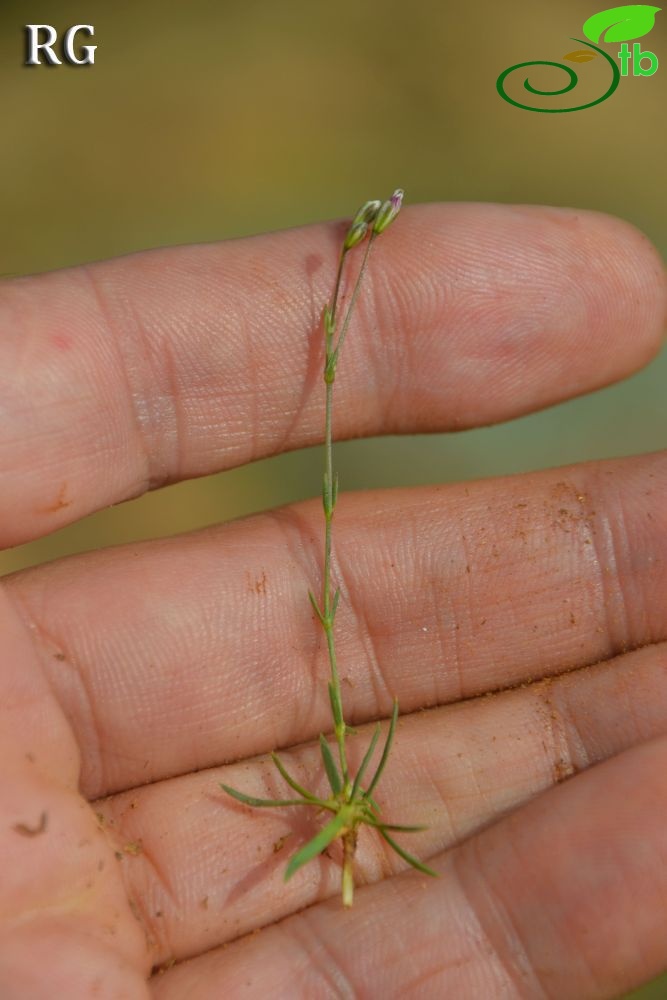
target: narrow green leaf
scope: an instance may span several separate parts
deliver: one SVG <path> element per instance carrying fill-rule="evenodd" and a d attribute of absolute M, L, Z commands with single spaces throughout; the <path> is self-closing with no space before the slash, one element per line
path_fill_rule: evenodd
<path fill-rule="evenodd" d="M 330 700 L 334 722 L 336 727 L 338 727 L 343 724 L 342 708 L 338 694 L 332 682 L 329 682 L 328 687 Z"/>
<path fill-rule="evenodd" d="M 326 773 L 334 796 L 338 795 L 342 787 L 341 779 L 328 743 L 323 734 L 320 734 L 319 739 L 320 747 Z"/>
<path fill-rule="evenodd" d="M 376 786 L 384 769 L 393 742 L 394 734 L 398 716 L 398 701 L 394 698 L 394 705 L 387 738 L 378 767 L 371 782 L 363 795 L 368 798 Z"/>
<path fill-rule="evenodd" d="M 325 803 L 318 797 L 309 792 L 294 779 L 291 776 L 276 753 L 271 753 L 271 758 L 284 780 L 310 804 L 317 805 L 323 808 L 327 807 Z"/>
<path fill-rule="evenodd" d="M 323 317 L 325 333 L 329 336 L 333 334 L 335 327 L 331 306 L 325 305 L 323 312 Z"/>
<path fill-rule="evenodd" d="M 386 823 L 379 820 L 371 814 L 367 813 L 364 821 L 380 830 L 388 830 L 402 832 L 423 832 L 429 828 L 423 825 L 405 825 Z"/>
<path fill-rule="evenodd" d="M 334 595 L 333 599 L 332 614 L 332 621 L 335 616 L 340 598 L 340 588 L 337 588 Z"/>
<path fill-rule="evenodd" d="M 334 475 L 332 493 L 332 507 L 335 507 L 338 497 L 338 493 L 339 481 L 338 475 L 337 471 Z"/>
<path fill-rule="evenodd" d="M 285 882 L 302 866 L 321 852 L 335 839 L 346 824 L 348 816 L 346 811 L 342 810 L 331 819 L 313 838 L 292 857 L 286 869 L 285 876 Z"/>
<path fill-rule="evenodd" d="M 318 603 L 314 595 L 310 589 L 308 592 L 309 599 L 321 623 L 324 625 L 324 617 L 322 612 L 319 607 Z"/>
<path fill-rule="evenodd" d="M 402 848 L 383 830 L 379 829 L 380 834 L 385 840 L 395 851 L 402 858 L 414 868 L 430 876 L 439 877 L 439 873 L 428 867 Z"/>
<path fill-rule="evenodd" d="M 381 726 L 378 722 L 376 726 L 368 748 L 363 758 L 355 778 L 351 794 L 353 801 L 359 789 L 361 781 L 370 761 L 378 741 L 381 730 Z"/>
<path fill-rule="evenodd" d="M 296 805 L 313 804 L 308 800 L 302 798 L 296 799 L 275 800 L 258 798 L 246 795 L 230 787 L 220 783 L 220 787 L 233 798 L 246 805 L 256 807 L 276 807 Z"/>
<path fill-rule="evenodd" d="M 333 504 L 332 497 L 329 486 L 330 480 L 327 472 L 325 472 L 323 477 L 322 494 L 322 499 L 324 512 L 327 519 L 331 516 L 333 509 Z"/>

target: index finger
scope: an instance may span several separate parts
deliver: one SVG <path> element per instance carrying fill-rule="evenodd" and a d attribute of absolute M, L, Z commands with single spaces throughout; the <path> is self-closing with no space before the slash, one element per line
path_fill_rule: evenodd
<path fill-rule="evenodd" d="M 168 482 L 203 475 L 322 439 L 321 309 L 330 294 L 341 236 L 339 224 L 326 224 L 225 243 L 158 250 L 61 272 L 9 281 L 0 286 L 0 464 L 5 476 L 0 501 L 0 545 L 14 544 L 53 530 L 92 511 Z M 665 315 L 665 280 L 661 262 L 647 239 L 626 223 L 598 214 L 559 209 L 463 204 L 419 206 L 406 210 L 377 245 L 337 383 L 336 437 L 463 428 L 505 419 L 615 381 L 645 363 L 659 347 Z"/>

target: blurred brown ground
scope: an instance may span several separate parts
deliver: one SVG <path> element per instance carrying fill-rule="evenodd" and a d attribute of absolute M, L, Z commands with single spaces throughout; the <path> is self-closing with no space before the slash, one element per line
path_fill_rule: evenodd
<path fill-rule="evenodd" d="M 562 59 L 597 6 L 513 0 L 457 5 L 428 0 L 308 3 L 303 0 L 248 0 L 236 4 L 197 0 L 185 4 L 60 2 L 4 1 L 0 11 L 0 274 L 35 272 L 163 244 L 214 240 L 348 214 L 365 198 L 403 185 L 410 201 L 459 200 L 545 203 L 595 209 L 621 216 L 642 228 L 665 254 L 667 250 L 667 201 L 665 195 L 667 76 L 667 11 L 642 43 L 664 61 L 654 78 L 625 78 L 611 99 L 588 111 L 559 115 L 529 114 L 499 100 L 494 83 L 502 68 L 528 59 Z M 484 476 L 664 447 L 667 422 L 667 351 L 657 361 L 625 383 L 500 427 L 465 433 L 349 442 L 338 447 L 337 461 L 343 490 Z M 307 449 L 223 474 L 175 486 L 92 516 L 50 537 L 0 554 L 0 573 L 89 548 L 187 530 L 318 493 L 320 453 Z M 22 25 L 28 20 L 66 26 L 91 22 L 96 26 L 97 63 L 90 69 L 28 70 L 23 65 Z M 667 980 L 636 995 L 665 997 Z"/>

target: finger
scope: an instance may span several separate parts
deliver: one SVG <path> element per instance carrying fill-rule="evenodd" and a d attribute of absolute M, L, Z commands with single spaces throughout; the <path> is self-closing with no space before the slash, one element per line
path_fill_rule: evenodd
<path fill-rule="evenodd" d="M 463 698 L 601 660 L 624 650 L 667 639 L 667 618 L 663 597 L 667 583 L 667 453 L 452 487 L 363 494 L 342 498 L 337 511 L 334 576 L 343 593 L 335 624 L 346 714 L 352 724 L 388 714 L 395 694 L 403 712 Z M 308 740 L 330 726 L 326 649 L 306 593 L 320 578 L 321 506 L 310 503 L 185 537 L 76 557 L 13 576 L 6 584 L 32 628 L 44 667 L 83 749 L 82 787 L 90 797 Z"/>
<path fill-rule="evenodd" d="M 0 425 L 0 466 L 5 470 L 0 505 L 0 544 L 8 545 L 46 533 L 89 512 L 166 482 L 209 473 L 321 439 L 323 422 L 321 310 L 331 291 L 341 233 L 336 223 L 218 245 L 155 251 L 88 267 L 5 283 L 0 290 L 0 362 L 3 419 Z M 471 426 L 501 420 L 620 379 L 646 362 L 659 347 L 665 316 L 665 282 L 661 263 L 646 239 L 627 224 L 598 214 L 551 209 L 474 205 L 433 205 L 409 209 L 379 243 L 337 385 L 336 433 L 339 437 Z"/>
<path fill-rule="evenodd" d="M 413 995 L 612 998 L 659 973 L 664 967 L 667 926 L 667 835 L 663 819 L 667 800 L 667 740 L 663 739 L 634 749 L 545 794 L 439 860 L 440 880 L 410 873 L 361 890 L 352 912 L 343 913 L 337 900 L 319 904 L 224 949 L 218 949 L 175 968 L 153 982 L 154 995 L 161 1000 L 186 996 L 201 1000 L 216 996 L 222 982 L 230 995 L 339 995 L 343 983 L 346 994 L 397 997 Z"/>
<path fill-rule="evenodd" d="M 667 643 L 548 682 L 400 719 L 393 752 L 375 795 L 387 822 L 427 825 L 423 833 L 395 834 L 404 846 L 423 860 L 455 845 L 565 778 L 651 738 L 667 733 L 665 689 Z M 270 760 L 264 758 L 132 790 L 97 804 L 118 844 L 142 844 L 141 853 L 125 857 L 119 867 L 130 899 L 142 899 L 148 938 L 155 943 L 155 964 L 195 955 L 273 922 L 340 891 L 340 853 L 336 845 L 284 884 L 287 860 L 324 824 L 322 818 L 303 809 L 254 809 L 240 805 L 218 789 L 220 781 L 254 797 L 283 798 L 289 790 Z M 371 883 L 398 871 L 405 865 L 373 833 L 361 830 L 355 876 L 358 883 Z M 280 756 L 289 771 L 314 794 L 328 796 L 318 747 L 308 746 Z M 353 774 L 368 746 L 370 732 L 368 728 L 349 741 Z"/>

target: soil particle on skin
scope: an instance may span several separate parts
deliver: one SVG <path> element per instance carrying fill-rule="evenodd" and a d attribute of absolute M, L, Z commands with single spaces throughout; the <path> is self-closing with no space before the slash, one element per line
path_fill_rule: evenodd
<path fill-rule="evenodd" d="M 255 578 L 249 573 L 247 573 L 248 590 L 252 593 L 254 593 L 258 595 L 266 593 L 266 585 L 267 579 L 265 571 L 263 569 L 260 578 Z"/>
<path fill-rule="evenodd" d="M 141 839 L 137 839 L 139 840 L 129 842 L 123 846 L 122 850 L 124 854 L 128 854 L 132 856 L 137 856 L 143 853 L 143 844 Z"/>
<path fill-rule="evenodd" d="M 33 837 L 38 836 L 46 832 L 48 824 L 48 813 L 44 810 L 40 816 L 38 823 L 33 825 L 21 822 L 14 824 L 12 828 L 14 832 L 25 837 Z"/>
<path fill-rule="evenodd" d="M 170 969 L 176 964 L 176 958 L 172 956 L 172 957 L 157 965 L 153 966 L 151 971 L 151 975 L 162 975 Z"/>
<path fill-rule="evenodd" d="M 44 507 L 37 508 L 37 513 L 41 513 L 46 514 L 55 513 L 71 505 L 73 501 L 69 498 L 67 498 L 67 488 L 68 484 L 65 481 L 61 486 L 55 499 L 52 503 Z"/>
<path fill-rule="evenodd" d="M 554 763 L 553 774 L 554 780 L 556 783 L 560 783 L 564 781 L 575 773 L 575 768 L 564 759 L 561 758 Z"/>

